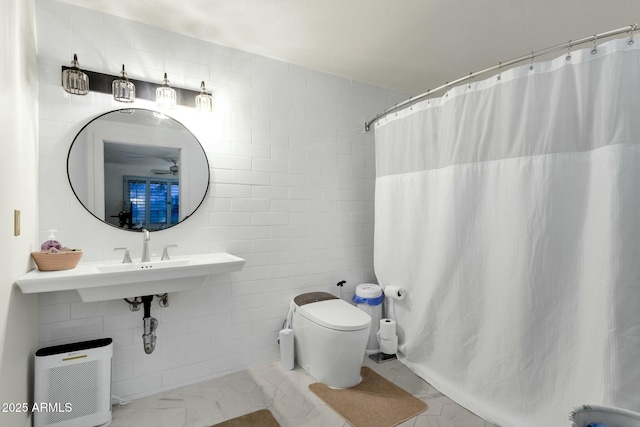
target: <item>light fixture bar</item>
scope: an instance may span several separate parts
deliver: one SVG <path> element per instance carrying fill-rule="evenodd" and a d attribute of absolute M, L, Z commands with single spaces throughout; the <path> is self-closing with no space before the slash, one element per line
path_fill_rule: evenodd
<path fill-rule="evenodd" d="M 90 91 L 105 94 L 112 95 L 112 81 L 120 78 L 120 76 L 101 73 L 82 69 L 83 72 L 89 77 L 90 85 Z M 136 98 L 155 101 L 156 93 L 156 89 L 163 86 L 161 84 L 155 83 L 129 78 L 129 81 L 135 84 L 136 90 Z M 171 86 L 176 91 L 177 105 L 195 107 L 195 98 L 202 92 Z M 66 66 L 62 66 L 62 72 L 73 67 Z"/>

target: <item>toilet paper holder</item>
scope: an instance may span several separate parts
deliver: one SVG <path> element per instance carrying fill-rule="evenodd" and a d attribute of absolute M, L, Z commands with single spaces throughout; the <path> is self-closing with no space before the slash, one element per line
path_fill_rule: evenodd
<path fill-rule="evenodd" d="M 380 327 L 377 334 L 376 333 L 381 351 L 377 353 L 369 355 L 369 358 L 373 360 L 377 363 L 381 363 L 385 361 L 395 359 L 397 358 L 396 354 L 398 345 L 398 337 L 396 333 L 396 322 L 392 319 L 385 318 L 380 320 Z"/>

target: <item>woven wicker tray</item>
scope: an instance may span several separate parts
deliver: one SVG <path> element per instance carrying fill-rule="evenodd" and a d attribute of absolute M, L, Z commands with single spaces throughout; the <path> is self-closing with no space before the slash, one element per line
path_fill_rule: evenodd
<path fill-rule="evenodd" d="M 54 253 L 46 252 L 32 252 L 31 255 L 40 271 L 55 271 L 72 269 L 76 267 L 83 254 L 81 250 L 75 250 L 71 251 L 66 251 Z"/>

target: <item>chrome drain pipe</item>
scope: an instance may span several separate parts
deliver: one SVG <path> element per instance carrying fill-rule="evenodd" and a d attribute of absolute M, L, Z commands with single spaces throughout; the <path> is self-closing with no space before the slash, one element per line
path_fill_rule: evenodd
<path fill-rule="evenodd" d="M 150 310 L 151 302 L 153 299 L 153 295 L 141 297 L 144 307 L 144 315 L 143 319 L 144 327 L 144 332 L 142 336 L 143 340 L 144 349 L 145 353 L 150 354 L 154 351 L 156 342 L 156 338 L 155 331 L 158 326 L 158 320 L 150 316 Z"/>
<path fill-rule="evenodd" d="M 145 353 L 150 354 L 154 351 L 155 347 L 156 341 L 155 331 L 158 325 L 157 319 L 150 317 L 146 317 L 143 319 L 144 323 L 144 334 L 142 335 Z"/>

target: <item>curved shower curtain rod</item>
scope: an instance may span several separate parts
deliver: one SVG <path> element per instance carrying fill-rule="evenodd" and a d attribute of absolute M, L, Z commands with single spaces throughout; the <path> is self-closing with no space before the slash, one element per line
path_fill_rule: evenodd
<path fill-rule="evenodd" d="M 364 124 L 365 131 L 369 131 L 372 125 L 381 119 L 392 113 L 408 107 L 428 98 L 432 94 L 441 90 L 450 88 L 458 84 L 474 78 L 476 76 L 496 70 L 500 70 L 511 65 L 528 60 L 532 60 L 533 58 L 560 50 L 569 49 L 574 46 L 589 42 L 594 42 L 594 51 L 595 49 L 595 42 L 599 39 L 619 35 L 625 33 L 630 33 L 629 45 L 634 43 L 634 34 L 639 24 L 631 24 L 631 25 L 586 37 L 532 52 L 529 54 L 512 59 L 470 74 L 430 90 L 424 93 L 411 98 L 392 107 L 379 114 L 372 119 Z"/>

